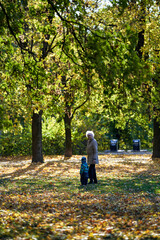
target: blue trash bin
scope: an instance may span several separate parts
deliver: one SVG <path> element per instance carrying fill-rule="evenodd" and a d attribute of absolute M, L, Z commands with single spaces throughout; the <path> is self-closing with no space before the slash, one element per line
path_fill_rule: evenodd
<path fill-rule="evenodd" d="M 133 151 L 140 151 L 140 139 L 134 139 L 133 142 Z"/>
<path fill-rule="evenodd" d="M 118 149 L 118 140 L 117 139 L 113 139 L 111 140 L 110 141 L 110 151 L 117 151 Z"/>

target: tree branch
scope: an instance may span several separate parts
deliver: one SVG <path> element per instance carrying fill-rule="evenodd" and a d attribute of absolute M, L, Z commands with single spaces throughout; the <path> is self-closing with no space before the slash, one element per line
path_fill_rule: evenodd
<path fill-rule="evenodd" d="M 89 100 L 89 96 L 87 96 L 86 100 L 81 104 L 75 108 L 72 114 L 72 118 L 71 116 L 72 119 L 76 111 L 80 108 Z"/>
<path fill-rule="evenodd" d="M 13 35 L 14 38 L 21 50 L 22 50 L 26 51 L 32 55 L 33 55 L 33 56 L 36 62 L 35 54 L 33 52 L 26 48 L 24 48 L 22 43 L 21 40 L 19 41 L 14 32 L 10 24 L 9 16 L 8 16 L 6 11 L 3 5 L 1 4 L 3 3 L 0 3 L 0 7 L 1 7 L 4 14 L 6 18 L 7 23 L 9 31 L 10 31 L 11 35 Z"/>
<path fill-rule="evenodd" d="M 102 39 L 108 39 L 105 37 L 103 37 L 99 35 L 92 30 L 91 29 L 90 27 L 86 26 L 79 22 L 71 21 L 68 20 L 62 17 L 62 16 L 58 11 L 54 4 L 53 5 L 53 1 L 49 0 L 46 1 L 48 1 L 48 5 L 49 3 L 53 9 L 61 20 L 62 22 L 66 22 L 67 23 L 73 28 L 73 25 L 71 24 L 75 24 L 85 28 L 88 32 L 89 31 L 96 36 Z M 77 40 L 77 37 L 76 38 Z M 79 40 L 78 41 L 79 43 Z"/>

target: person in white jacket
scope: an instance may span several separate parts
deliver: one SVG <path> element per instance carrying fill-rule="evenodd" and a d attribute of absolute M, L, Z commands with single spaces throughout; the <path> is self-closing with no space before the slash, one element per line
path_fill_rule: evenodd
<path fill-rule="evenodd" d="M 98 156 L 98 146 L 97 142 L 94 138 L 94 134 L 93 131 L 87 131 L 86 134 L 87 139 L 88 137 L 87 146 L 87 150 L 86 148 L 87 154 L 87 162 L 89 166 L 89 177 L 90 181 L 89 184 L 95 183 L 95 184 L 97 183 L 97 179 L 96 172 L 95 164 L 98 164 L 99 163 Z"/>

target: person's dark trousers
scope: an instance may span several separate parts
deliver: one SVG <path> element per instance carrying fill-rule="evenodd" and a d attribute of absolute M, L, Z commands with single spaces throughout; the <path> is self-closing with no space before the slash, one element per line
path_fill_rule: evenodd
<path fill-rule="evenodd" d="M 90 183 L 93 183 L 94 180 L 94 183 L 97 183 L 97 179 L 96 174 L 95 164 L 90 164 L 89 169 L 89 173 Z"/>
<path fill-rule="evenodd" d="M 83 173 L 81 176 L 81 184 L 83 185 L 87 185 L 88 181 L 88 173 Z"/>

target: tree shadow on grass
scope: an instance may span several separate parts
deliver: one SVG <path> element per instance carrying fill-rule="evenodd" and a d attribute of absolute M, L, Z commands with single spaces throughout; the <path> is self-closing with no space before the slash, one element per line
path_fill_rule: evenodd
<path fill-rule="evenodd" d="M 124 173 L 127 170 L 113 165 L 112 167 L 103 169 L 104 173 L 101 178 L 98 179 L 98 184 L 92 185 L 88 185 L 85 187 L 80 186 L 80 179 L 78 175 L 74 178 L 68 174 L 68 166 L 58 161 L 51 161 L 40 165 L 32 164 L 23 169 L 19 169 L 11 174 L 3 174 L 4 178 L 0 180 L 0 186 L 4 189 L 1 191 L 0 202 L 3 203 L 2 208 L 5 209 L 22 213 L 30 213 L 30 217 L 33 213 L 42 215 L 47 213 L 51 214 L 50 223 L 52 223 L 52 220 L 65 222 L 69 218 L 73 218 L 72 223 L 73 227 L 79 225 L 79 221 L 86 220 L 89 222 L 92 218 L 97 220 L 97 224 L 100 218 L 105 221 L 112 222 L 116 228 L 120 230 L 125 228 L 129 231 L 133 226 L 128 225 L 129 220 L 136 221 L 141 221 L 144 225 L 144 221 L 148 221 L 144 227 L 150 226 L 150 220 L 154 214 L 157 214 L 159 210 L 159 206 L 157 200 L 159 184 L 159 178 L 158 171 L 153 173 L 153 172 L 150 166 L 147 171 L 141 171 L 140 173 L 128 171 L 126 176 L 119 178 L 116 174 L 115 178 L 109 178 L 105 172 L 111 172 L 111 177 L 115 170 Z M 119 239 L 119 238 L 110 234 L 105 239 Z M 124 223 L 116 222 L 118 218 L 124 219 Z M 46 166 L 46 170 L 44 175 L 40 174 Z M 52 166 L 54 171 L 54 175 L 48 175 L 52 170 Z M 73 166 L 71 167 L 77 169 L 78 166 Z M 156 217 L 153 217 L 155 222 Z M 44 229 L 44 234 L 47 232 Z M 65 171 L 67 174 L 63 174 Z M 157 232 L 156 225 L 155 228 Z"/>
<path fill-rule="evenodd" d="M 65 162 L 62 160 L 53 160 L 55 161 L 51 161 L 43 163 L 30 163 L 29 166 L 28 164 L 28 163 L 24 165 L 26 165 L 28 165 L 27 167 L 26 167 L 23 165 L 11 165 L 11 167 L 16 168 L 18 168 L 18 171 L 17 169 L 14 171 L 10 173 L 5 173 L 0 175 L 1 179 L 6 179 L 4 178 L 11 179 L 17 178 L 19 177 L 26 174 L 29 176 L 35 175 L 33 176 L 36 176 L 37 175 L 44 170 L 44 168 L 54 167 L 57 163 L 57 169 L 58 167 L 59 171 L 58 175 L 60 175 L 64 173 L 66 171 L 68 171 L 68 166 L 65 166 L 61 165 Z M 8 165 L 7 166 L 9 169 L 10 167 L 9 165 Z"/>
<path fill-rule="evenodd" d="M 24 179 L 12 180 L 17 185 L 8 191 L 8 194 L 20 194 L 24 195 L 24 201 L 20 202 L 13 201 L 13 199 L 8 198 L 8 202 L 6 202 L 5 208 L 23 213 L 24 212 L 33 212 L 36 214 L 45 212 L 52 215 L 50 222 L 54 218 L 55 221 L 61 221 L 65 222 L 69 217 L 73 217 L 72 225 L 76 227 L 79 222 L 79 218 L 85 222 L 86 218 L 89 222 L 92 218 L 99 221 L 99 219 L 106 220 L 108 215 L 108 222 L 113 222 L 118 229 L 129 229 L 133 227 L 132 222 L 137 221 L 142 221 L 144 227 L 149 226 L 152 215 L 157 214 L 159 210 L 158 202 L 156 202 L 157 190 L 159 187 L 159 175 L 157 174 L 153 175 L 150 171 L 145 171 L 140 174 L 132 174 L 128 177 L 124 177 L 120 179 L 103 177 L 104 178 L 99 179 L 98 184 L 89 185 L 81 187 L 79 178 L 65 177 L 62 173 L 64 169 L 62 169 L 62 172 L 56 175 L 57 179 L 50 177 L 46 179 L 40 176 L 40 177 L 32 179 L 26 178 Z M 26 193 L 29 188 L 29 197 L 32 198 L 31 201 L 27 202 Z M 116 222 L 118 218 L 124 218 L 125 222 L 124 223 Z M 120 239 L 110 235 L 106 239 Z M 4 193 L 0 200 L 5 201 L 5 195 Z M 46 167 L 54 166 L 54 164 L 48 163 Z M 128 222 L 131 218 L 131 226 L 130 226 Z M 144 218 L 148 225 L 144 225 Z M 155 225 L 155 229 L 157 232 L 157 228 Z M 43 168 L 41 165 L 41 171 Z M 78 216 L 75 219 L 74 216 Z"/>
<path fill-rule="evenodd" d="M 38 167 L 36 166 L 40 166 L 40 164 L 36 165 L 38 164 L 32 164 L 32 162 L 29 166 L 22 168 L 19 169 L 13 172 L 9 173 L 2 174 L 1 177 L 2 179 L 5 178 L 13 179 L 19 177 L 20 177 L 20 176 L 33 171 Z M 38 171 L 42 170 L 41 169 L 40 167 Z"/>
<path fill-rule="evenodd" d="M 115 192 L 127 194 L 128 193 L 136 194 L 137 193 L 143 193 L 158 194 L 158 193 L 160 190 L 160 179 L 158 175 L 157 176 L 147 175 L 136 175 L 136 174 L 129 179 L 128 178 L 118 179 L 104 178 L 99 180 L 98 183 L 99 184 L 93 184 L 85 186 L 79 186 L 79 189 L 83 189 L 86 191 L 90 191 L 94 190 L 95 192 L 100 193 L 99 192 L 103 194 L 108 193 L 117 193 Z"/>
<path fill-rule="evenodd" d="M 48 175 L 47 180 L 40 176 L 36 180 L 36 176 L 47 166 L 52 166 L 48 162 L 46 165 L 40 166 L 37 170 L 37 165 L 29 165 L 26 169 L 21 169 L 13 173 L 9 174 L 4 174 L 2 179 L 0 179 L 0 185 L 5 187 L 9 182 L 16 182 L 17 187 L 19 184 L 23 188 L 18 190 L 26 191 L 29 189 L 35 191 L 42 191 L 47 189 L 52 191 L 53 185 L 57 187 L 59 191 L 70 191 L 74 192 L 78 189 L 81 192 L 86 191 L 91 192 L 93 191 L 95 195 L 98 194 L 118 193 L 125 194 L 129 193 L 136 194 L 140 193 L 151 194 L 158 194 L 160 187 L 159 175 L 152 175 L 146 172 L 139 174 L 133 174 L 128 178 L 114 179 L 108 178 L 104 178 L 99 179 L 98 184 L 92 184 L 85 186 L 81 186 L 79 176 L 78 178 L 66 177 L 63 176 L 63 172 L 67 170 L 62 169 L 62 170 L 55 173 L 54 177 Z M 29 176 L 22 179 L 17 179 L 17 178 L 26 174 L 26 173 L 34 171 L 34 175 L 30 174 Z"/>
<path fill-rule="evenodd" d="M 37 175 L 46 167 L 51 166 L 55 164 L 55 160 L 54 162 L 38 163 L 31 163 L 26 167 L 23 165 L 22 164 L 17 166 L 18 165 L 11 165 L 11 167 L 19 168 L 18 169 L 17 171 L 17 169 L 13 172 L 9 173 L 5 173 L 1 175 L 2 180 L 4 178 L 8 178 L 13 179 L 21 176 L 26 174 L 27 173 L 29 175 Z M 9 166 L 8 167 L 9 169 Z"/>
<path fill-rule="evenodd" d="M 158 213 L 159 209 L 158 204 L 153 202 L 153 195 L 156 195 L 152 193 L 148 193 L 148 189 L 145 188 L 140 190 L 131 180 L 129 181 L 124 179 L 120 182 L 116 180 L 112 180 L 109 186 L 110 179 L 106 179 L 100 180 L 98 184 L 90 185 L 83 187 L 79 185 L 77 179 L 73 179 L 73 181 L 61 179 L 61 181 L 55 182 L 55 186 L 50 186 L 48 182 L 43 181 L 39 182 L 34 179 L 34 181 L 29 182 L 22 180 L 25 188 L 27 188 L 27 183 L 29 186 L 31 196 L 33 193 L 33 201 L 26 203 L 27 199 L 19 204 L 18 202 L 13 204 L 11 199 L 9 204 L 7 202 L 7 207 L 12 210 L 12 209 L 20 212 L 27 211 L 32 211 L 35 213 L 43 212 L 53 214 L 53 218 L 58 221 L 66 221 L 67 218 L 76 215 L 81 217 L 81 220 L 91 219 L 92 217 L 98 220 L 99 218 L 105 220 L 107 215 L 109 218 L 108 222 L 114 220 L 116 223 L 116 219 L 120 217 L 130 219 L 134 222 L 134 221 L 138 221 L 152 217 L 151 214 Z M 129 228 L 128 222 L 126 220 L 125 223 L 118 223 L 118 228 Z M 34 193 L 43 193 L 40 191 L 46 189 L 48 196 L 44 194 L 42 198 L 39 198 L 39 195 L 34 195 Z M 71 223 L 74 225 L 78 224 L 78 218 Z M 115 219 L 109 219 L 111 215 Z M 129 182 L 130 188 L 127 187 Z M 60 212 L 60 208 L 62 211 Z"/>

